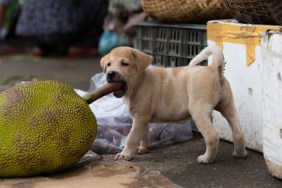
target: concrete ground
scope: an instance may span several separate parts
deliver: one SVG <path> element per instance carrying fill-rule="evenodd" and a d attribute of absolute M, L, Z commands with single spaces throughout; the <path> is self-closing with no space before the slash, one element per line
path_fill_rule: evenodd
<path fill-rule="evenodd" d="M 233 144 L 224 141 L 220 141 L 219 153 L 216 159 L 215 163 L 205 165 L 196 163 L 197 156 L 203 153 L 205 149 L 204 141 L 200 134 L 194 133 L 194 138 L 186 142 L 172 145 L 151 150 L 149 154 L 135 156 L 132 162 L 137 165 L 154 171 L 158 171 L 174 183 L 182 187 L 263 187 L 282 187 L 282 181 L 275 178 L 269 173 L 262 154 L 248 150 L 249 154 L 247 158 L 243 159 L 233 158 L 232 156 Z M 88 58 L 84 59 L 52 58 L 37 58 L 27 55 L 14 55 L 0 58 L 0 92 L 18 82 L 24 80 L 36 79 L 40 80 L 55 79 L 67 82 L 75 88 L 86 90 L 88 89 L 91 76 L 101 71 L 99 64 L 99 57 Z M 113 161 L 114 155 L 103 155 L 103 161 Z"/>

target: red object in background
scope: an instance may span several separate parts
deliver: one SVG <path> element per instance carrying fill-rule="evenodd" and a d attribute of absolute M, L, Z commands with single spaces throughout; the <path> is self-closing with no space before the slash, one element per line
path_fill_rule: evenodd
<path fill-rule="evenodd" d="M 99 55 L 98 51 L 96 47 L 70 47 L 68 51 L 68 57 L 73 58 L 86 57 L 95 56 Z"/>

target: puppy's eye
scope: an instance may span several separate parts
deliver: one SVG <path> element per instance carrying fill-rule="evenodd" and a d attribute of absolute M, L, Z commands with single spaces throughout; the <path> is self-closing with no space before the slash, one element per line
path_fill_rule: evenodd
<path fill-rule="evenodd" d="M 108 68 L 110 65 L 111 67 L 111 63 L 107 63 Z"/>
<path fill-rule="evenodd" d="M 121 64 L 123 66 L 129 66 L 129 63 L 128 63 L 124 61 L 122 61 Z"/>

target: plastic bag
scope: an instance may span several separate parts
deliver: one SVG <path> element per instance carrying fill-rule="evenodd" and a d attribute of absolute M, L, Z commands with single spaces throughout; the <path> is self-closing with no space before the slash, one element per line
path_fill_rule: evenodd
<path fill-rule="evenodd" d="M 96 139 L 91 148 L 91 150 L 98 154 L 110 154 L 121 152 L 125 145 L 127 136 L 131 128 L 132 124 L 132 120 L 127 109 L 126 105 L 121 98 L 117 98 L 110 94 L 105 96 L 90 104 L 90 107 L 95 115 L 97 122 L 98 126 L 98 130 Z M 173 144 L 173 143 L 182 142 L 191 139 L 192 137 L 191 121 L 186 121 L 188 122 L 182 124 L 168 123 L 149 123 L 150 139 L 150 148 Z M 99 73 L 92 77 L 89 92 L 95 90 L 106 83 L 105 77 L 103 73 Z M 83 95 L 83 91 L 77 91 L 78 94 Z"/>

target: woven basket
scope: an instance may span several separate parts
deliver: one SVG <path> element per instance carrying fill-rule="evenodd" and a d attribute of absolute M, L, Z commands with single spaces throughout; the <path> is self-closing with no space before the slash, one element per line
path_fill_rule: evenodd
<path fill-rule="evenodd" d="M 282 25 L 282 0 L 224 0 L 226 5 L 230 12 L 233 18 L 242 23 L 257 24 Z"/>
<path fill-rule="evenodd" d="M 197 23 L 205 23 L 209 20 L 218 19 L 222 19 L 231 18 L 224 3 L 224 0 L 141 0 L 141 4 L 144 10 L 148 15 L 157 20 L 167 22 L 176 22 Z"/>

